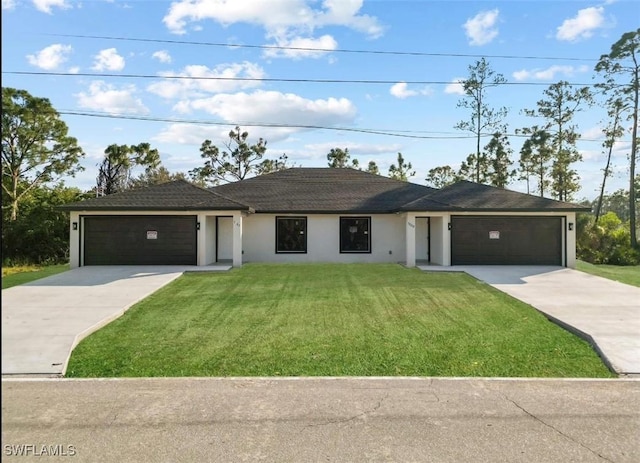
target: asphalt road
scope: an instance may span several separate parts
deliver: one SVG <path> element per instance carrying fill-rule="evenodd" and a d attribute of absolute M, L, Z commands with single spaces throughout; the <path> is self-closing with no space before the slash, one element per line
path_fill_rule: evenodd
<path fill-rule="evenodd" d="M 111 380 L 2 380 L 2 461 L 147 462 L 505 462 L 640 462 L 640 379 L 591 380 L 378 378 L 234 379 L 207 378 L 195 379 L 160 378 Z"/>

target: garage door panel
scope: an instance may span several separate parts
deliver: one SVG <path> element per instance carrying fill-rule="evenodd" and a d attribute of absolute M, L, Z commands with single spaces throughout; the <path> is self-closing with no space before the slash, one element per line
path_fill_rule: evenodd
<path fill-rule="evenodd" d="M 197 260 L 197 245 L 196 216 L 89 216 L 84 218 L 84 265 L 195 265 Z"/>
<path fill-rule="evenodd" d="M 562 265 L 562 217 L 516 217 L 496 216 L 492 217 L 482 216 L 452 216 L 452 265 Z"/>

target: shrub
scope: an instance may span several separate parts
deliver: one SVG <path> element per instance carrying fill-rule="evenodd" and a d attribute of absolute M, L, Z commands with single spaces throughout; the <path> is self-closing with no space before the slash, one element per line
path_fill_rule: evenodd
<path fill-rule="evenodd" d="M 59 205 L 77 200 L 82 197 L 82 193 L 76 188 L 69 188 L 59 185 L 52 188 L 40 187 L 34 189 L 23 203 L 20 208 L 17 220 L 13 221 L 9 220 L 7 212 L 3 210 L 2 245 L 2 265 L 14 265 L 37 264 L 47 265 L 67 262 L 69 257 L 69 213 L 58 209 Z"/>
<path fill-rule="evenodd" d="M 640 251 L 631 247 L 629 222 L 623 223 L 614 212 L 608 212 L 601 217 L 596 225 L 594 215 L 588 214 L 579 214 L 577 218 L 577 257 L 584 261 L 595 264 L 624 265 L 640 265 Z"/>

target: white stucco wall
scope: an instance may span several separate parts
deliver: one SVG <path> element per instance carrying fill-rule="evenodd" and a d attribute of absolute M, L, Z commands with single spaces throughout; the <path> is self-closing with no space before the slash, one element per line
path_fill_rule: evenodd
<path fill-rule="evenodd" d="M 437 265 L 449 265 L 448 256 L 449 244 L 448 237 L 449 233 L 447 229 L 448 217 L 443 217 L 442 214 L 439 216 L 430 216 L 430 238 L 431 250 L 430 263 Z"/>
<path fill-rule="evenodd" d="M 429 252 L 428 248 L 429 244 L 429 227 L 428 218 L 418 216 L 415 220 L 416 229 L 415 234 L 416 245 L 415 246 L 415 256 L 416 260 L 421 261 L 426 261 L 429 256 Z"/>
<path fill-rule="evenodd" d="M 383 262 L 396 263 L 405 261 L 405 216 L 396 214 L 380 215 L 336 215 L 324 214 L 290 215 L 298 217 L 303 216 L 307 217 L 307 254 L 276 254 L 275 247 L 276 216 L 288 216 L 283 214 L 251 214 L 243 220 L 243 262 L 250 262 Z M 371 217 L 371 253 L 340 253 L 339 217 L 359 217 L 363 216 Z"/>
<path fill-rule="evenodd" d="M 81 252 L 81 245 L 80 241 L 81 233 L 81 224 L 79 215 L 81 215 L 76 211 L 72 211 L 70 214 L 70 243 L 69 241 L 70 246 L 69 255 L 71 268 L 76 268 L 80 266 Z"/>
<path fill-rule="evenodd" d="M 215 222 L 216 218 L 211 216 L 206 216 L 204 221 L 206 225 L 203 233 L 205 241 L 205 254 L 204 265 L 215 263 L 216 259 L 215 249 L 216 235 L 216 229 Z"/>
<path fill-rule="evenodd" d="M 576 213 L 566 213 L 566 220 L 564 233 L 564 237 L 566 241 L 566 250 L 567 248 L 565 266 L 571 268 L 576 268 L 577 259 L 576 254 Z M 570 224 L 572 229 L 573 230 L 568 230 Z"/>
<path fill-rule="evenodd" d="M 233 256 L 233 217 L 218 217 L 218 257 L 218 261 L 227 260 L 232 260 Z M 215 240 L 209 243 L 212 248 L 215 248 Z"/>

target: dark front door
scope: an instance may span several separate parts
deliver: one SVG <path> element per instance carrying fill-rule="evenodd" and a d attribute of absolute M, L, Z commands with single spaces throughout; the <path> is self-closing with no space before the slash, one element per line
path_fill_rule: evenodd
<path fill-rule="evenodd" d="M 472 216 L 452 216 L 451 225 L 451 233 L 452 265 L 562 265 L 562 217 L 538 217 L 492 216 L 488 217 Z"/>
<path fill-rule="evenodd" d="M 197 265 L 197 243 L 196 216 L 84 216 L 84 265 Z"/>

